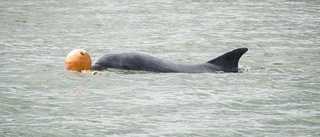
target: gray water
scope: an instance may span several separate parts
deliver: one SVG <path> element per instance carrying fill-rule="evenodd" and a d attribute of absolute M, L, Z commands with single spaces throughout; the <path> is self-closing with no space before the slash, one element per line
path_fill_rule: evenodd
<path fill-rule="evenodd" d="M 1 0 L 0 7 L 0 136 L 140 136 L 280 136 L 302 136 L 320 136 L 320 68 L 320 2 L 316 0 L 284 1 L 275 0 L 257 1 L 238 0 L 234 1 L 202 0 L 185 1 L 165 0 L 123 0 L 119 1 L 103 0 L 13 0 L 9 1 Z M 81 74 L 65 71 L 65 57 L 73 49 L 82 48 L 88 51 L 94 61 L 105 53 L 111 52 L 134 51 L 142 52 L 172 61 L 198 63 L 210 60 L 226 52 L 241 47 L 246 47 L 250 50 L 242 57 L 239 63 L 242 73 L 196 74 L 166 74 L 112 70 L 104 71 L 102 75 Z"/>

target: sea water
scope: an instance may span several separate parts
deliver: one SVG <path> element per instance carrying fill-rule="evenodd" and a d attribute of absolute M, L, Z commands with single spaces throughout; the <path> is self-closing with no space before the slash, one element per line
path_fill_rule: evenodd
<path fill-rule="evenodd" d="M 288 0 L 249 1 L 245 0 L 228 1 L 210 0 L 187 0 L 183 1 L 169 0 L 124 0 L 120 1 L 104 0 L 80 0 L 76 1 L 50 0 L 45 1 L 35 0 L 16 0 L 12 1 L 0 0 L 0 136 L 133 136 L 282 136 L 320 136 L 320 68 L 320 2 L 315 0 L 292 1 Z M 196 63 L 205 62 L 234 49 L 246 46 L 250 50 L 240 59 L 239 66 L 242 73 L 196 74 L 170 73 L 156 73 L 114 70 L 103 71 L 101 75 L 65 71 L 65 57 L 72 49 L 81 48 L 87 50 L 94 61 L 105 53 L 129 51 L 141 52 L 172 61 Z"/>

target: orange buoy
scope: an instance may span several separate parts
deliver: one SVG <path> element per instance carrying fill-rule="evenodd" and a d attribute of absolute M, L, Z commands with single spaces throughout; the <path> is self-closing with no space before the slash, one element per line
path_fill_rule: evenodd
<path fill-rule="evenodd" d="M 69 70 L 75 70 L 79 72 L 81 72 L 83 70 L 89 70 L 91 67 L 91 58 L 90 56 L 85 50 L 81 49 L 74 49 L 67 55 L 66 60 L 66 69 Z"/>

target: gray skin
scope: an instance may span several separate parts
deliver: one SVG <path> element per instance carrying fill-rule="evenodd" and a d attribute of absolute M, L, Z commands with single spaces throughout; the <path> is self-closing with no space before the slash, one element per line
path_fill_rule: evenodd
<path fill-rule="evenodd" d="M 144 71 L 168 73 L 204 73 L 227 72 L 238 72 L 238 64 L 239 60 L 244 53 L 249 49 L 246 48 L 239 48 L 226 53 L 216 58 L 204 63 L 192 64 L 181 63 L 177 63 L 165 60 L 141 53 L 129 52 L 131 53 L 112 53 L 106 54 L 99 58 L 91 68 L 93 70 L 105 70 L 109 68 L 132 70 Z"/>

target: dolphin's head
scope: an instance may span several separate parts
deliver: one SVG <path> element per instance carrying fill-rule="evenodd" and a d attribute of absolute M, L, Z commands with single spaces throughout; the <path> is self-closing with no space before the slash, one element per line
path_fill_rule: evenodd
<path fill-rule="evenodd" d="M 101 71 L 106 69 L 101 65 L 97 64 L 96 64 L 94 64 L 91 68 L 91 70 L 96 70 Z"/>

